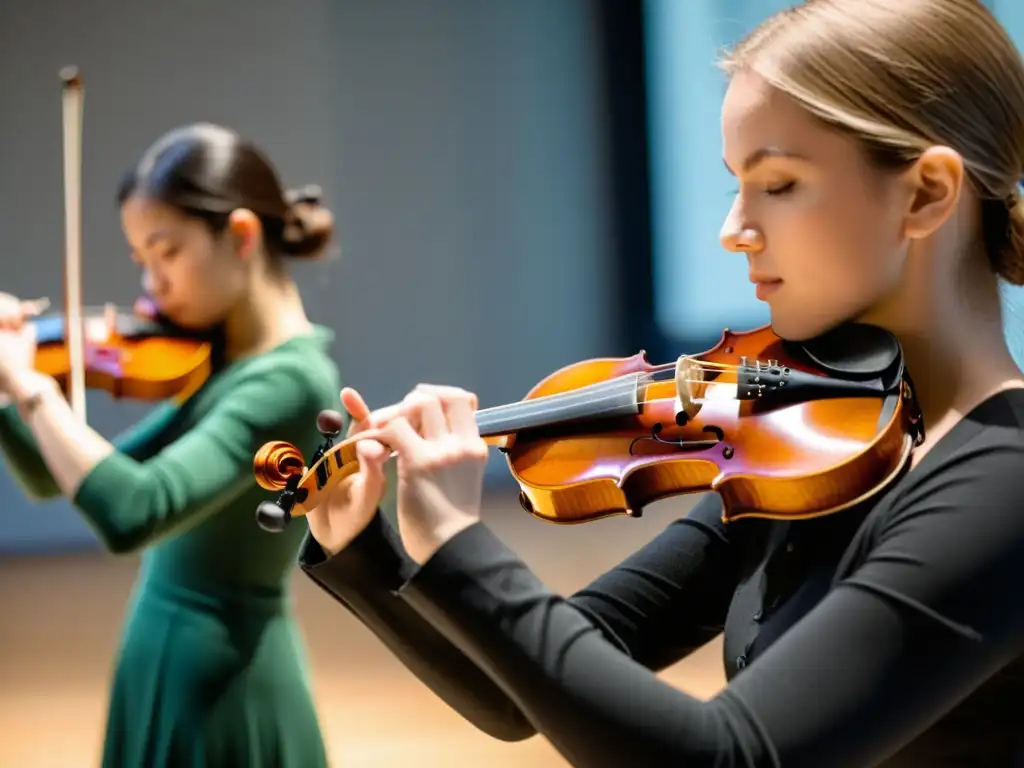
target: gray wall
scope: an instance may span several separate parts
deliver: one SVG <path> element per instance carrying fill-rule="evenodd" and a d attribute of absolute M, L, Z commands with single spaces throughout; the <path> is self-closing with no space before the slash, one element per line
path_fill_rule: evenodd
<path fill-rule="evenodd" d="M 605 114 L 595 11 L 586 0 L 366 0 L 298 0 L 286 3 L 182 0 L 165 4 L 95 0 L 35 0 L 0 5 L 0 229 L 4 234 L 1 290 L 62 301 L 63 220 L 60 67 L 77 63 L 86 77 L 83 228 L 86 303 L 130 302 L 139 294 L 138 273 L 129 262 L 112 197 L 119 176 L 151 140 L 172 126 L 195 120 L 221 121 L 250 135 L 268 150 L 289 184 L 320 182 L 338 218 L 341 259 L 296 270 L 312 318 L 338 332 L 335 354 L 346 382 L 361 388 L 376 406 L 399 397 L 419 380 L 456 384 L 477 390 L 484 406 L 515 399 L 552 369 L 584 357 L 605 354 L 617 343 L 618 309 L 613 282 Z M 88 527 L 65 502 L 31 505 L 5 471 L 0 474 L 0 550 L 25 551 L 93 543 Z M 108 437 L 134 421 L 146 408 L 91 394 L 89 422 Z M 501 462 L 494 461 L 495 482 L 506 476 Z"/>

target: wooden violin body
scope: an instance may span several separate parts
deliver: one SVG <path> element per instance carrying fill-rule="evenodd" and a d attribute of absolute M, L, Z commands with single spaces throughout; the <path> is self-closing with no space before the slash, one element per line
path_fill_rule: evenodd
<path fill-rule="evenodd" d="M 721 494 L 725 517 L 806 518 L 832 513 L 855 504 L 883 488 L 904 468 L 913 447 L 911 389 L 904 379 L 888 391 L 843 392 L 841 386 L 806 392 L 814 399 L 793 401 L 762 389 L 737 397 L 737 372 L 748 366 L 748 386 L 771 388 L 771 381 L 786 382 L 789 371 L 817 374 L 823 385 L 838 382 L 807 360 L 795 359 L 768 328 L 744 333 L 726 332 L 717 347 L 699 356 L 690 370 L 703 371 L 704 384 L 690 380 L 691 400 L 700 398 L 699 407 L 681 408 L 687 398 L 677 398 L 677 376 L 658 376 L 666 369 L 652 366 L 642 352 L 628 359 L 584 361 L 562 369 L 535 386 L 527 400 L 574 390 L 594 382 L 636 377 L 644 390 L 640 412 L 593 422 L 583 429 L 544 428 L 517 433 L 504 446 L 510 470 L 522 488 L 519 500 L 528 513 L 551 522 L 579 523 L 617 514 L 637 515 L 651 502 L 681 494 L 711 491 Z"/>
<path fill-rule="evenodd" d="M 117 399 L 156 401 L 189 394 L 199 388 L 211 373 L 211 345 L 207 340 L 194 337 L 161 321 L 143 300 L 130 311 L 111 306 L 99 311 L 82 313 L 84 344 L 85 388 L 104 390 Z M 37 347 L 35 369 L 51 376 L 67 391 L 71 372 L 71 356 L 67 339 L 65 314 L 40 315 L 30 320 L 35 327 Z"/>
<path fill-rule="evenodd" d="M 526 511 L 541 519 L 561 524 L 581 523 L 619 514 L 638 515 L 650 502 L 680 494 L 713 491 L 721 494 L 726 521 L 749 517 L 798 519 L 829 514 L 851 506 L 886 488 L 908 465 L 913 447 L 923 434 L 919 413 L 898 342 L 887 331 L 855 324 L 805 343 L 784 342 L 768 326 L 745 332 L 725 331 L 718 345 L 701 354 L 681 357 L 673 364 L 651 365 L 642 351 L 633 357 L 588 360 L 562 368 L 536 385 L 523 401 L 477 411 L 480 435 L 501 449 L 521 489 L 520 502 Z M 279 530 L 290 517 L 316 507 L 328 489 L 357 468 L 355 438 L 334 444 L 341 427 L 340 416 L 324 412 L 318 425 L 326 439 L 308 467 L 298 448 L 278 441 L 265 444 L 254 459 L 254 472 L 262 488 L 283 491 L 276 503 L 261 504 L 257 519 L 267 530 Z"/>

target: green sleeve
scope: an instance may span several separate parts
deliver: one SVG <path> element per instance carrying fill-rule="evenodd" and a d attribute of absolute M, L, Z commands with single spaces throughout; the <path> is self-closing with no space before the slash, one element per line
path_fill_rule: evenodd
<path fill-rule="evenodd" d="M 39 450 L 32 432 L 23 422 L 14 406 L 0 407 L 0 445 L 9 471 L 30 498 L 37 501 L 61 496 L 61 491 L 54 480 Z M 173 405 L 157 406 L 139 422 L 113 439 L 112 443 L 118 451 L 139 459 L 147 455 L 155 438 L 159 436 L 169 416 L 175 409 Z"/>
<path fill-rule="evenodd" d="M 81 484 L 73 500 L 109 550 L 118 554 L 139 550 L 180 527 L 190 525 L 219 510 L 255 484 L 251 462 L 258 448 L 268 440 L 280 439 L 294 442 L 309 434 L 324 401 L 299 365 L 279 364 L 241 380 L 215 402 L 199 421 L 173 442 L 145 461 L 139 461 L 124 453 L 114 452 L 97 464 Z"/>

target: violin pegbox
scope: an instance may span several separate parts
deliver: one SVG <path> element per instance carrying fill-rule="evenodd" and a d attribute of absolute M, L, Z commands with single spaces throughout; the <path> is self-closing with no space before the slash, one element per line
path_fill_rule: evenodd
<path fill-rule="evenodd" d="M 274 441 L 264 444 L 254 458 L 254 472 L 258 485 L 267 490 L 281 490 L 278 498 L 272 502 L 263 502 L 256 508 L 256 522 L 266 531 L 275 533 L 282 532 L 290 523 L 295 503 L 301 504 L 308 498 L 308 492 L 301 484 L 311 466 L 316 469 L 318 488 L 325 488 L 330 471 L 330 461 L 322 461 L 344 428 L 344 417 L 339 411 L 323 410 L 317 415 L 316 428 L 324 440 L 313 455 L 308 468 L 301 453 L 294 445 L 281 441 Z"/>

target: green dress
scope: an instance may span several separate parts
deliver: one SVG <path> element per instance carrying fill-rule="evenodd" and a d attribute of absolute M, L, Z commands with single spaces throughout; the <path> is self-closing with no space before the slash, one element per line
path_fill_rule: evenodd
<path fill-rule="evenodd" d="M 315 427 L 320 410 L 339 407 L 339 377 L 329 354 L 332 332 L 319 326 L 313 335 L 295 338 L 264 354 L 221 367 L 185 404 L 164 403 L 113 443 L 119 449 L 98 464 L 84 480 L 72 501 L 108 549 L 118 554 L 142 550 L 141 565 L 122 633 L 109 708 L 103 760 L 104 768 L 320 768 L 328 763 L 310 688 L 304 648 L 292 610 L 288 583 L 307 525 L 300 517 L 282 534 L 260 530 L 253 515 L 258 504 L 274 497 L 255 484 L 251 465 L 256 451 L 267 440 L 285 440 L 297 446 L 308 459 L 322 440 Z M 52 497 L 60 493 L 14 407 L 0 408 L 0 444 L 13 474 L 34 498 Z"/>

